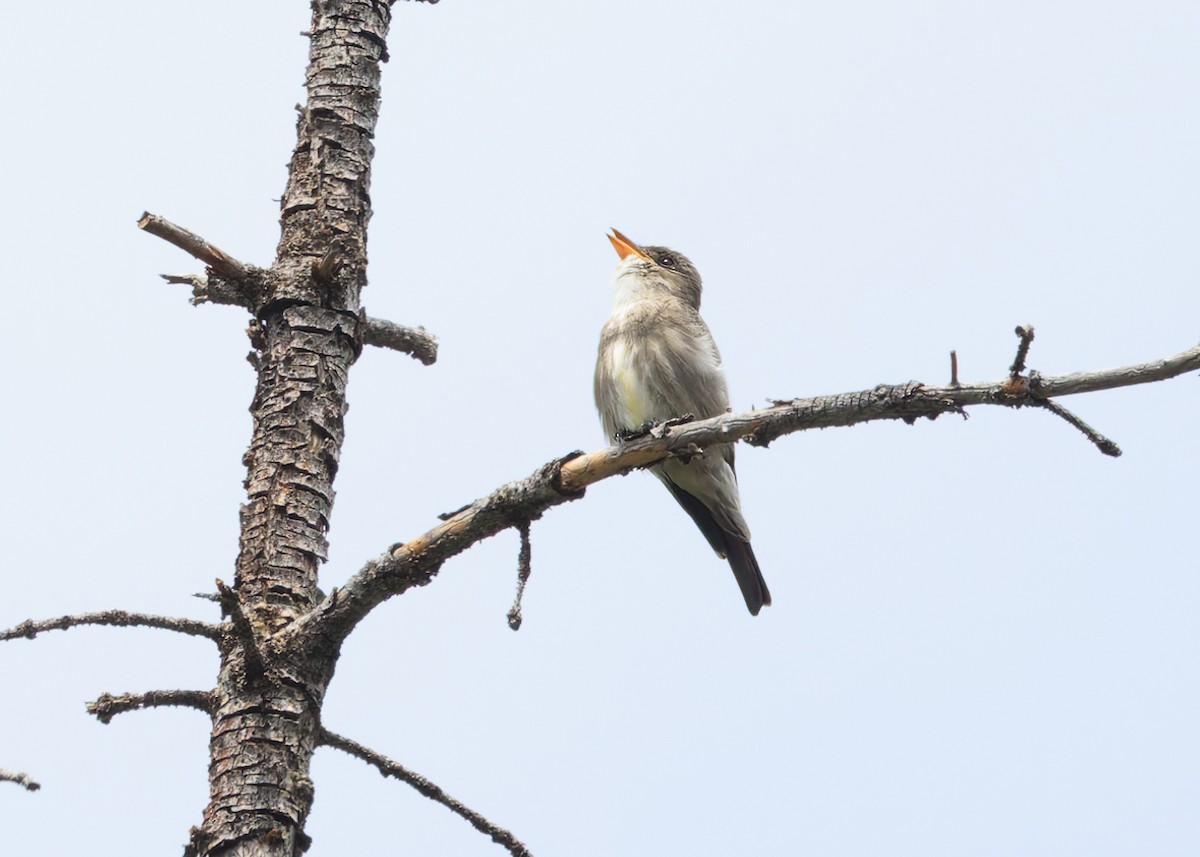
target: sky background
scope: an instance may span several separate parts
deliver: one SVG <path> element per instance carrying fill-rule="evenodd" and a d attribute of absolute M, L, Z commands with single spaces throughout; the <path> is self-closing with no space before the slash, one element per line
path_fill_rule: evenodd
<path fill-rule="evenodd" d="M 1014 356 L 1016 323 L 1037 327 L 1029 365 L 1046 374 L 1105 368 L 1175 354 L 1200 338 L 1200 4 L 1182 2 L 604 2 L 445 2 L 396 5 L 373 179 L 368 311 L 437 334 L 441 359 L 429 369 L 398 353 L 368 349 L 355 367 L 324 588 L 458 507 L 570 450 L 604 445 L 590 393 L 596 341 L 611 304 L 609 227 L 689 255 L 706 278 L 703 312 L 724 353 L 735 408 L 914 379 L 945 384 L 955 348 L 963 381 L 1000 379 Z M 347 643 L 324 710 L 325 725 L 403 762 L 521 838 L 538 856 L 636 854 L 1192 855 L 1200 852 L 1200 595 L 1195 527 L 1200 385 L 1195 377 L 1065 401 L 1126 451 L 1114 461 L 1046 412 L 974 409 L 970 417 L 804 433 L 738 452 L 743 505 L 775 604 L 751 619 L 728 569 L 649 474 L 610 479 L 536 523 L 523 629 L 508 630 L 518 539 L 509 531 L 448 562 L 434 583 L 378 608 Z M 5 464 L 1 623 L 114 607 L 215 620 L 217 607 L 189 596 L 233 577 L 253 381 L 241 310 L 192 306 L 157 274 L 198 272 L 194 259 L 135 228 L 143 209 L 167 216 L 249 263 L 270 263 L 307 51 L 305 2 L 15 4 L 0 31 L 6 204 L 0 210 L 7 304 L 0 316 Z M 25 770 L 45 786 L 36 794 L 0 785 L 5 851 L 110 855 L 177 853 L 207 802 L 207 719 L 190 709 L 130 713 L 103 727 L 83 710 L 99 693 L 212 687 L 218 660 L 208 641 L 146 630 L 83 629 L 0 645 L 0 767 Z M 314 758 L 313 854 L 503 854 L 456 816 L 353 759 L 324 748 Z"/>

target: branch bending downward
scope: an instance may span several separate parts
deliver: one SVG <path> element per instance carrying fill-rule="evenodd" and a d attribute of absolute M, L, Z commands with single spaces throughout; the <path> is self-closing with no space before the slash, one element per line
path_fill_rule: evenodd
<path fill-rule="evenodd" d="M 87 711 L 104 724 L 109 724 L 114 716 L 131 711 L 154 707 L 190 707 L 211 715 L 213 708 L 213 696 L 211 692 L 204 691 L 166 690 L 116 696 L 105 693 L 94 701 L 87 703 Z"/>
<path fill-rule="evenodd" d="M 39 783 L 33 780 L 25 773 L 4 769 L 0 769 L 0 782 L 11 782 L 21 786 L 27 790 L 33 792 L 38 790 L 42 787 Z"/>
<path fill-rule="evenodd" d="M 532 857 L 531 852 L 507 830 L 496 825 L 444 792 L 440 787 L 400 764 L 352 740 L 332 732 L 322 727 L 318 736 L 318 745 L 336 748 L 377 768 L 383 776 L 395 778 L 411 786 L 424 796 L 441 804 L 467 821 L 476 829 L 507 849 L 513 857 Z"/>
<path fill-rule="evenodd" d="M 527 478 L 503 486 L 457 512 L 421 536 L 393 547 L 354 574 L 340 589 L 284 632 L 302 637 L 343 639 L 363 617 L 382 601 L 432 580 L 445 560 L 503 530 L 537 518 L 549 508 L 581 497 L 588 485 L 674 455 L 691 454 L 714 443 L 744 441 L 762 447 L 784 435 L 808 429 L 847 426 L 871 421 L 902 419 L 910 424 L 923 417 L 931 419 L 946 413 L 964 414 L 967 407 L 982 405 L 1047 407 L 1050 398 L 1160 381 L 1200 369 L 1200 345 L 1165 359 L 1100 371 L 1045 377 L 1034 374 L 987 383 L 933 387 L 914 381 L 850 393 L 774 402 L 771 408 L 715 417 L 658 430 L 643 438 L 586 454 L 577 452 L 548 463 Z"/>
<path fill-rule="evenodd" d="M 0 641 L 22 638 L 32 639 L 40 633 L 53 630 L 64 630 L 74 627 L 92 625 L 153 628 L 202 637 L 219 642 L 222 632 L 221 625 L 188 619 L 135 613 L 119 610 L 106 611 L 64 616 L 54 619 L 36 621 L 27 620 L 10 629 L 0 632 Z"/>

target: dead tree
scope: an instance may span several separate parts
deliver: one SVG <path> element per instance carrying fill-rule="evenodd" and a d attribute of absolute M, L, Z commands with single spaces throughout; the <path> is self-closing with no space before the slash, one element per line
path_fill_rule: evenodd
<path fill-rule="evenodd" d="M 523 538 L 519 569 L 522 586 L 529 573 L 529 524 L 554 506 L 583 497 L 588 484 L 674 456 L 700 455 L 708 444 L 744 440 L 762 446 L 789 432 L 876 420 L 933 418 L 979 405 L 1043 408 L 1061 416 L 1108 455 L 1119 455 L 1118 447 L 1061 406 L 1061 396 L 1161 380 L 1200 369 L 1200 346 L 1163 360 L 1098 372 L 1044 378 L 1025 367 L 1034 330 L 1020 326 L 1017 357 L 1007 373 L 992 383 L 963 385 L 952 368 L 950 383 L 940 387 L 913 382 L 836 395 L 776 402 L 766 409 L 658 427 L 639 439 L 587 454 L 575 452 L 553 458 L 527 478 L 514 481 L 450 515 L 431 531 L 389 547 L 327 596 L 318 589 L 344 431 L 347 377 L 364 345 L 396 349 L 429 364 L 436 359 L 436 341 L 423 330 L 368 317 L 359 298 L 367 277 L 370 169 L 392 3 L 381 0 L 320 0 L 314 3 L 306 103 L 298 110 L 297 139 L 281 204 L 281 236 L 276 257 L 267 268 L 238 261 L 208 241 L 154 214 L 144 214 L 138 226 L 186 251 L 206 265 L 202 275 L 165 277 L 192 286 L 192 301 L 236 305 L 250 311 L 251 363 L 257 373 L 238 556 L 232 584 L 215 581 L 224 620 L 220 624 L 112 610 L 23 623 L 0 636 L 8 640 L 81 625 L 143 626 L 206 638 L 216 644 L 220 660 L 218 685 L 208 690 L 165 690 L 97 698 L 88 710 L 103 722 L 122 712 L 158 706 L 188 706 L 210 716 L 210 798 L 201 823 L 191 831 L 188 854 L 296 855 L 308 847 L 305 825 L 314 797 L 309 765 L 315 749 L 323 745 L 348 752 L 449 807 L 513 854 L 530 853 L 516 838 L 414 772 L 322 726 L 322 704 L 346 637 L 367 614 L 385 600 L 432 581 L 448 558 L 509 527 Z M 25 775 L 5 774 L 1 778 L 37 788 Z M 520 625 L 519 600 L 509 617 L 514 628 Z"/>

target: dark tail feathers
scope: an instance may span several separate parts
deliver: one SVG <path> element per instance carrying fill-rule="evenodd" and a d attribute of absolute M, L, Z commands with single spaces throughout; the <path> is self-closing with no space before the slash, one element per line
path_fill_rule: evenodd
<path fill-rule="evenodd" d="M 758 615 L 762 606 L 771 604 L 771 596 L 751 546 L 749 542 L 744 542 L 732 535 L 726 535 L 726 555 L 751 615 Z"/>
<path fill-rule="evenodd" d="M 664 484 L 697 525 L 715 551 L 728 559 L 751 615 L 758 615 L 763 605 L 771 605 L 771 597 L 750 543 L 724 530 L 716 520 L 711 512 L 699 499 L 685 491 L 668 479 L 663 479 Z"/>

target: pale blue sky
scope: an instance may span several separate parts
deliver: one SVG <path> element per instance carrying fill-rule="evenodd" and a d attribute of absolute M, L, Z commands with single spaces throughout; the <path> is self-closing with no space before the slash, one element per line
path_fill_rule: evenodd
<path fill-rule="evenodd" d="M 1200 7 L 1193 2 L 799 3 L 446 1 L 397 5 L 377 143 L 368 310 L 438 334 L 442 358 L 430 369 L 394 352 L 367 351 L 354 370 L 326 588 L 448 511 L 568 450 L 602 445 L 589 382 L 616 258 L 603 235 L 608 226 L 689 254 L 706 278 L 704 313 L 725 355 L 735 407 L 908 380 L 947 381 L 949 349 L 957 349 L 964 381 L 1001 377 L 1012 358 L 1018 322 L 1038 328 L 1029 365 L 1049 374 L 1148 360 L 1187 348 L 1200 337 Z M 523 630 L 506 628 L 518 545 L 509 532 L 448 563 L 434 584 L 382 606 L 348 643 L 325 710 L 326 725 L 408 764 L 547 855 L 1191 855 L 1200 851 L 1200 631 L 1196 544 L 1198 383 L 1194 377 L 1065 402 L 1126 450 L 1113 461 L 1045 412 L 974 411 L 971 418 L 808 433 L 738 453 L 743 503 L 776 604 L 751 620 L 730 574 L 659 484 L 645 473 L 608 481 L 536 523 Z M 198 263 L 134 227 L 145 208 L 193 229 L 247 262 L 270 262 L 306 53 L 307 3 L 170 4 L 118 1 L 12 7 L 0 36 L 5 93 L 4 315 L 5 587 L 0 624 L 110 606 L 215 619 L 215 607 L 188 597 L 232 576 L 252 385 L 242 313 L 191 306 L 156 274 L 196 272 Z M 0 787 L 0 823 L 9 851 L 110 854 L 176 853 L 206 802 L 207 720 L 193 711 L 128 713 L 102 728 L 82 710 L 98 693 L 212 685 L 217 658 L 207 643 L 157 632 L 88 629 L 0 646 L 0 767 L 25 769 L 45 785 L 37 795 Z M 332 750 L 315 760 L 314 854 L 502 854 L 449 812 Z"/>

